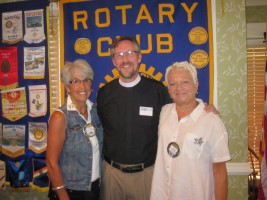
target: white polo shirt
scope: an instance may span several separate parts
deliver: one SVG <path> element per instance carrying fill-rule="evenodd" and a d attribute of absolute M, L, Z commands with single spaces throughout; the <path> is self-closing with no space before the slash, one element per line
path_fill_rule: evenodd
<path fill-rule="evenodd" d="M 176 110 L 175 103 L 165 105 L 161 110 L 159 128 L 158 148 L 152 183 L 151 200 L 175 200 L 179 199 L 188 200 L 196 199 L 201 200 L 210 200 L 215 199 L 214 194 L 213 163 L 216 162 L 224 162 L 231 159 L 228 147 L 228 136 L 224 125 L 219 116 L 212 113 L 204 111 L 205 106 L 202 101 L 198 99 L 199 104 L 190 115 L 187 116 L 178 121 L 178 116 Z M 180 152 L 177 157 L 171 157 L 168 153 L 168 145 L 173 142 L 179 144 Z"/>

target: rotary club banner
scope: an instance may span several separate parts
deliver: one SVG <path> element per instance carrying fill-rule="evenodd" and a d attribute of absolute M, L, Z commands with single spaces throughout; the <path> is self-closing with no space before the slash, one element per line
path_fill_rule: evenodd
<path fill-rule="evenodd" d="M 119 76 L 117 69 L 113 67 L 109 48 L 113 40 L 119 36 L 128 36 L 135 37 L 141 46 L 142 60 L 140 64 L 139 71 L 141 75 L 161 81 L 166 85 L 164 77 L 166 67 L 177 61 L 188 61 L 197 68 L 200 85 L 197 97 L 202 99 L 206 102 L 212 103 L 213 99 L 214 81 L 213 46 L 211 0 L 200 1 L 192 0 L 186 0 L 182 1 L 172 0 L 167 1 L 159 0 L 141 0 L 137 1 L 127 0 L 118 0 L 114 1 L 102 0 L 95 1 L 87 0 L 60 0 L 62 37 L 61 55 L 62 63 L 80 58 L 87 60 L 91 65 L 95 72 L 95 76 L 93 90 L 96 91 L 105 84 L 111 81 Z M 94 101 L 96 96 L 92 95 L 92 101 Z"/>
<path fill-rule="evenodd" d="M 3 140 L 2 153 L 12 158 L 15 158 L 24 154 L 25 154 L 25 125 L 9 125 L 3 124 Z"/>
<path fill-rule="evenodd" d="M 30 107 L 29 116 L 33 117 L 37 117 L 46 115 L 47 111 L 47 90 L 46 85 L 35 85 L 33 86 L 29 86 L 29 105 Z"/>
<path fill-rule="evenodd" d="M 44 79 L 45 69 L 45 48 L 44 46 L 42 47 L 24 47 L 24 79 Z"/>
<path fill-rule="evenodd" d="M 7 161 L 7 172 L 10 183 L 11 190 L 16 192 L 29 191 L 30 189 L 29 184 L 30 186 L 30 175 L 31 163 L 29 158 L 24 158 L 26 159 L 16 160 L 11 160 Z"/>
<path fill-rule="evenodd" d="M 10 12 L 2 13 L 2 42 L 5 43 L 13 44 L 23 40 L 23 32 L 22 15 L 22 11 L 17 11 L 13 12 Z"/>
<path fill-rule="evenodd" d="M 48 176 L 46 164 L 46 160 L 44 159 L 39 159 L 33 158 L 33 175 L 32 188 L 37 190 L 41 192 L 47 192 L 49 189 L 49 178 Z"/>
<path fill-rule="evenodd" d="M 32 43 L 39 43 L 46 39 L 44 32 L 44 20 L 43 9 L 37 9 L 39 10 L 24 11 L 25 21 L 25 29 L 26 35 L 25 33 L 24 39 L 27 43 L 31 44 Z"/>
<path fill-rule="evenodd" d="M 22 88 L 18 88 L 10 90 L 5 90 L 1 91 L 2 99 L 2 116 L 9 120 L 13 122 L 18 120 L 22 118 L 27 115 L 27 109 L 26 98 L 25 87 L 20 87 Z"/>
<path fill-rule="evenodd" d="M 47 125 L 46 123 L 38 122 L 29 122 L 29 139 L 28 143 L 29 147 L 28 148 L 34 152 L 37 153 L 41 153 L 45 151 L 46 151 L 47 143 Z"/>
<path fill-rule="evenodd" d="M 1 66 L 0 73 L 0 90 L 8 89 L 12 89 L 17 87 L 18 85 L 18 58 L 17 47 L 1 47 L 0 50 L 0 68 Z"/>

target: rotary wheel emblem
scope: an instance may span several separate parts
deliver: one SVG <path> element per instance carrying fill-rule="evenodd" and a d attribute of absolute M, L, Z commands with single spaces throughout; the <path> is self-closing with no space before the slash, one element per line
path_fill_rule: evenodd
<path fill-rule="evenodd" d="M 36 140 L 41 140 L 43 138 L 43 134 L 42 130 L 38 129 L 34 131 L 34 136 Z"/>
<path fill-rule="evenodd" d="M 139 73 L 143 76 L 154 79 L 158 81 L 161 81 L 163 74 L 160 72 L 159 72 L 155 74 L 155 68 L 152 66 L 150 66 L 146 71 L 146 65 L 142 63 L 141 62 L 139 69 Z M 119 77 L 119 73 L 117 69 L 115 67 L 112 71 L 113 76 L 107 75 L 103 78 L 105 79 L 107 83 Z M 104 83 L 100 83 L 99 86 L 100 89 L 102 87 L 106 84 Z M 163 83 L 166 87 L 167 84 L 166 81 L 163 81 Z"/>

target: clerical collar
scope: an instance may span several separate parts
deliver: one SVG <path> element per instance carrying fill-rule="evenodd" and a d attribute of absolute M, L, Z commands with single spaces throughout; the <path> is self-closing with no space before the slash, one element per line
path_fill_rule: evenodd
<path fill-rule="evenodd" d="M 132 82 L 126 83 L 120 80 L 122 79 L 119 79 L 119 82 L 121 86 L 129 88 L 129 87 L 133 87 L 138 84 L 141 80 L 141 78 L 139 74 L 138 74 L 137 78 L 133 81 Z"/>

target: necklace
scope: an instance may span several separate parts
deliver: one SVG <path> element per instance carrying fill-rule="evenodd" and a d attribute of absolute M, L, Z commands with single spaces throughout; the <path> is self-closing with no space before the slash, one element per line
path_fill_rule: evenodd
<path fill-rule="evenodd" d="M 84 112 L 78 112 L 82 115 L 88 114 L 87 113 L 87 106 Z"/>

